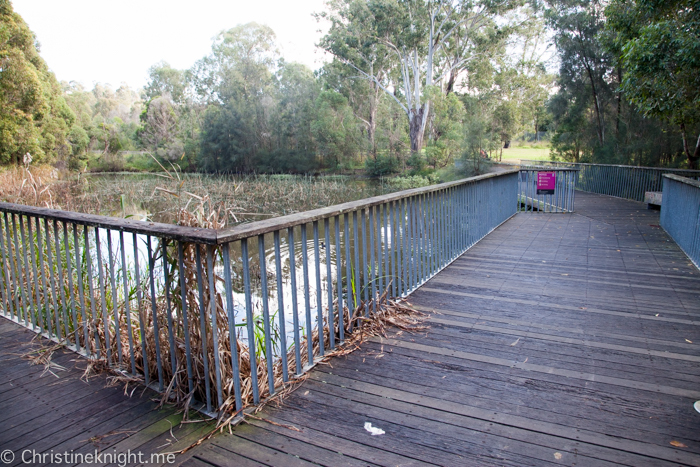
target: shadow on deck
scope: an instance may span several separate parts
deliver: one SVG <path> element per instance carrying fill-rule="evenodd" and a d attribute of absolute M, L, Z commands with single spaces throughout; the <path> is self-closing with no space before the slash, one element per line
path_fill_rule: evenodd
<path fill-rule="evenodd" d="M 415 308 L 432 312 L 427 334 L 396 334 L 366 342 L 361 350 L 319 366 L 281 406 L 265 408 L 259 416 L 272 422 L 251 420 L 175 459 L 185 465 L 326 465 L 331 466 L 404 465 L 628 465 L 633 466 L 700 465 L 700 417 L 691 404 L 700 397 L 700 273 L 659 226 L 659 215 L 641 203 L 577 192 L 575 214 L 520 213 L 500 227 L 409 297 Z M 201 425 L 185 425 L 174 442 L 165 422 L 177 424 L 172 411 L 153 412 L 148 396 L 124 398 L 122 389 L 104 388 L 104 378 L 96 378 L 85 391 L 76 380 L 61 385 L 52 375 L 37 376 L 43 370 L 18 360 L 18 342 L 26 342 L 32 335 L 0 319 L 0 448 L 18 449 L 15 442 L 42 451 L 67 447 L 94 449 L 90 438 L 121 431 L 119 444 L 107 443 L 110 449 L 152 449 L 168 442 L 174 445 L 159 450 L 169 451 L 204 431 Z M 8 441 L 16 427 L 32 423 L 25 412 L 43 423 Z M 42 395 L 35 393 L 47 378 L 58 386 Z M 367 421 L 387 433 L 374 437 L 363 428 Z M 74 428 L 84 417 L 94 421 L 93 427 Z M 64 351 L 53 361 L 68 362 L 75 357 Z"/>

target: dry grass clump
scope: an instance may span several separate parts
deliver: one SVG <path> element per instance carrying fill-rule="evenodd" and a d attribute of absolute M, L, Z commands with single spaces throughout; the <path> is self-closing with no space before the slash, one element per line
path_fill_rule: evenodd
<path fill-rule="evenodd" d="M 75 195 L 79 200 L 81 212 L 100 213 L 119 211 L 124 200 L 131 203 L 137 202 L 139 208 L 149 212 L 151 219 L 160 222 L 177 223 L 178 213 L 188 202 L 190 193 L 206 193 L 211 205 L 220 211 L 227 226 L 314 209 L 384 193 L 388 188 L 369 184 L 365 186 L 360 182 L 349 184 L 346 179 L 318 177 L 249 175 L 241 176 L 194 174 L 180 174 L 176 177 L 171 176 L 171 172 L 166 172 L 165 177 L 153 174 L 143 175 L 85 176 L 85 184 L 81 192 Z M 166 192 L 173 196 L 162 196 Z"/>
<path fill-rule="evenodd" d="M 55 191 L 63 192 L 69 187 L 58 180 L 59 175 L 57 170 L 48 165 L 35 166 L 37 167 L 21 166 L 10 167 L 0 171 L 0 201 L 59 209 L 57 202 L 61 195 Z"/>

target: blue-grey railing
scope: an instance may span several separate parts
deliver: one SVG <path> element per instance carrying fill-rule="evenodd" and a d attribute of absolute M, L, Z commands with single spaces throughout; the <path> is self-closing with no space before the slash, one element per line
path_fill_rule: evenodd
<path fill-rule="evenodd" d="M 560 162 L 552 161 L 540 161 L 522 160 L 520 164 L 524 167 L 564 167 L 575 168 L 579 170 L 578 178 L 576 184 L 576 189 L 584 191 L 644 202 L 645 192 L 662 192 L 663 174 L 674 174 L 696 179 L 700 176 L 700 170 L 693 170 L 666 168 L 643 167 L 619 165 Z"/>
<path fill-rule="evenodd" d="M 700 264 L 700 182 L 692 179 L 671 174 L 664 175 L 662 201 L 660 220 L 661 225 L 693 262 L 698 268 Z"/>
<path fill-rule="evenodd" d="M 519 172 L 515 170 L 401 192 L 220 230 L 151 223 L 0 203 L 1 314 L 94 359 L 100 359 L 116 370 L 141 379 L 175 401 L 201 401 L 205 410 L 232 412 L 273 393 L 347 338 L 358 325 L 358 319 L 378 309 L 383 292 L 393 297 L 406 296 L 518 211 Z"/>

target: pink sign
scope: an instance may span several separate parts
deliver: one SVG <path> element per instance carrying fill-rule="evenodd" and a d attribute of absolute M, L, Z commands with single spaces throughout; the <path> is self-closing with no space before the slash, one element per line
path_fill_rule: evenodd
<path fill-rule="evenodd" d="M 555 191 L 556 179 L 556 172 L 537 172 L 537 194 L 539 195 L 544 194 L 553 195 Z"/>

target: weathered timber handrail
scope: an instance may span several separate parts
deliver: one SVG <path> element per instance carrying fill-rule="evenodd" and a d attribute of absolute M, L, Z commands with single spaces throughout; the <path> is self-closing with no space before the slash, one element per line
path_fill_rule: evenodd
<path fill-rule="evenodd" d="M 691 179 L 673 174 L 664 174 L 663 177 L 669 179 L 682 183 L 699 188 L 700 188 L 700 181 L 698 180 Z"/>
<path fill-rule="evenodd" d="M 101 228 L 144 235 L 151 235 L 175 240 L 208 244 L 217 244 L 217 231 L 212 229 L 187 227 L 170 224 L 120 218 L 37 207 L 28 205 L 0 202 L 0 212 L 31 216 L 56 221 L 67 222 L 71 224 Z"/>
<path fill-rule="evenodd" d="M 220 244 L 251 237 L 320 220 L 341 215 L 362 209 L 366 209 L 410 197 L 425 195 L 470 183 L 478 182 L 509 174 L 519 173 L 518 168 L 500 173 L 491 173 L 445 183 L 400 191 L 392 193 L 317 209 L 239 225 L 234 227 L 217 230 L 217 243 Z"/>
<path fill-rule="evenodd" d="M 218 245 L 316 221 L 383 204 L 409 197 L 427 194 L 512 173 L 518 173 L 518 168 L 504 172 L 486 174 L 450 182 L 406 190 L 303 212 L 286 215 L 216 230 L 212 229 L 187 227 L 170 224 L 120 218 L 37 207 L 28 205 L 0 202 L 0 212 L 44 218 L 74 224 L 161 237 L 179 241 Z"/>

